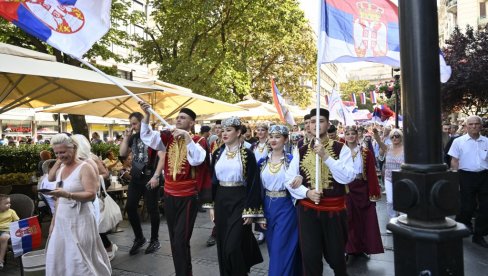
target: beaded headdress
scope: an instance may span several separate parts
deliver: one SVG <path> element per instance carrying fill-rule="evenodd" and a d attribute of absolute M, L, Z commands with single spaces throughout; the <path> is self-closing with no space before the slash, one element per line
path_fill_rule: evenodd
<path fill-rule="evenodd" d="M 289 131 L 287 127 L 283 125 L 273 125 L 270 127 L 269 134 L 275 134 L 288 135 L 289 133 Z"/>
<path fill-rule="evenodd" d="M 239 117 L 238 117 L 233 116 L 223 120 L 222 119 L 221 126 L 224 128 L 234 126 L 241 126 L 241 121 Z"/>

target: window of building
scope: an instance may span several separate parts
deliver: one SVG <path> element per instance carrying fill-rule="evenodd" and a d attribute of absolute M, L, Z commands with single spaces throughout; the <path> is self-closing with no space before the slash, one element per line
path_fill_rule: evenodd
<path fill-rule="evenodd" d="M 483 3 L 479 3 L 480 7 L 480 18 L 486 18 L 486 4 L 484 1 Z"/>
<path fill-rule="evenodd" d="M 134 25 L 134 34 L 141 38 L 145 39 L 145 33 L 143 27 L 138 25 Z"/>
<path fill-rule="evenodd" d="M 123 70 L 118 69 L 120 70 L 117 70 L 117 73 L 119 77 L 124 79 L 131 80 L 132 80 L 133 76 L 132 77 L 132 72 Z"/>
<path fill-rule="evenodd" d="M 133 0 L 132 3 L 132 7 L 133 11 L 145 12 L 144 8 L 144 4 L 142 2 L 135 0 Z"/>

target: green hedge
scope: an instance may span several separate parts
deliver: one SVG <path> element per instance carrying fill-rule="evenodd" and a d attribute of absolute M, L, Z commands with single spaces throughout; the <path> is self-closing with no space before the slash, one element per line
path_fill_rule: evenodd
<path fill-rule="evenodd" d="M 51 150 L 52 158 L 56 158 L 49 145 L 21 145 L 18 147 L 0 146 L 0 174 L 17 173 L 31 173 L 36 171 L 40 158 L 39 153 L 43 150 Z M 102 158 L 106 158 L 106 152 L 110 150 L 114 151 L 115 156 L 118 156 L 119 149 L 119 145 L 101 143 L 101 144 L 92 144 L 92 152 L 98 156 L 102 156 Z"/>
<path fill-rule="evenodd" d="M 54 155 L 49 145 L 21 145 L 17 147 L 0 146 L 0 174 L 17 173 L 31 173 L 37 171 L 37 166 L 40 160 L 39 153 L 43 150 L 50 150 L 53 157 Z"/>

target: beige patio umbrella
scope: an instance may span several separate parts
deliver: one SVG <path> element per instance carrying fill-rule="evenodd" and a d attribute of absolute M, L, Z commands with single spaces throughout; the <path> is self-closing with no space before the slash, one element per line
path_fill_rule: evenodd
<path fill-rule="evenodd" d="M 97 73 L 93 71 L 57 62 L 53 56 L 6 44 L 0 42 L 0 113 L 19 107 L 38 108 L 64 103 L 113 96 L 126 95 L 126 93 Z M 119 78 L 114 78 L 120 83 L 136 94 L 158 90 L 158 87 Z"/>
<path fill-rule="evenodd" d="M 245 120 L 256 121 L 268 120 L 272 120 L 276 121 L 280 119 L 275 106 L 270 104 L 253 99 L 247 99 L 247 100 L 236 103 L 236 105 L 247 109 L 247 110 L 231 112 L 219 113 L 212 114 L 202 117 L 203 120 L 215 120 L 224 119 L 233 116 L 239 117 Z M 304 116 L 308 112 L 297 107 L 293 106 L 287 105 L 295 118 L 300 118 Z"/>
<path fill-rule="evenodd" d="M 159 81 L 155 81 L 154 86 L 163 91 L 138 94 L 141 99 L 150 104 L 155 111 L 165 119 L 176 117 L 180 109 L 184 107 L 192 109 L 198 116 L 216 112 L 223 112 L 244 110 L 244 108 L 218 100 L 193 93 L 188 89 Z M 130 113 L 141 110 L 136 100 L 129 96 L 119 96 L 67 104 L 46 108 L 41 111 L 45 112 L 60 113 L 65 113 L 127 119 Z"/>

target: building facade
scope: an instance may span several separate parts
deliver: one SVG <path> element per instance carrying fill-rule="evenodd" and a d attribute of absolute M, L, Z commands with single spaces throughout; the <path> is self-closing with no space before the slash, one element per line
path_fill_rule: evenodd
<path fill-rule="evenodd" d="M 466 29 L 466 26 L 471 26 L 475 29 L 485 26 L 488 22 L 487 14 L 488 0 L 440 0 L 438 8 L 439 28 L 439 40 L 442 47 L 446 41 L 450 36 L 457 25 L 462 31 Z"/>

